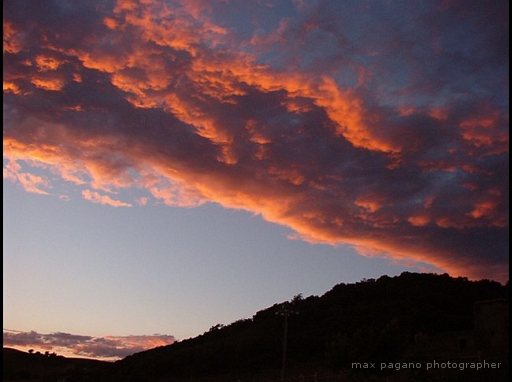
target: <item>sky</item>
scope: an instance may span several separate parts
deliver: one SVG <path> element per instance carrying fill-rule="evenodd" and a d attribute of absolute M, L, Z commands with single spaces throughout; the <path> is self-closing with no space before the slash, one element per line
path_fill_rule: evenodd
<path fill-rule="evenodd" d="M 229 324 L 296 295 L 321 295 L 337 284 L 409 272 L 445 273 L 474 280 L 489 279 L 504 283 L 509 279 L 508 230 L 508 1 L 487 2 L 454 0 L 426 1 L 218 0 L 104 0 L 81 2 L 58 0 L 9 0 L 3 2 L 3 312 L 3 346 L 70 356 L 115 360 L 142 350 L 200 335 L 216 324 Z"/>

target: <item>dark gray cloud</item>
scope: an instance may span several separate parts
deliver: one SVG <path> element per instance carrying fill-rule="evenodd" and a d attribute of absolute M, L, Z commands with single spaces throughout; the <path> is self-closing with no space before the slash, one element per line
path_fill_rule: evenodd
<path fill-rule="evenodd" d="M 43 352 L 54 352 L 60 355 L 102 359 L 111 360 L 116 360 L 141 351 L 165 345 L 172 344 L 175 340 L 174 336 L 157 334 L 152 335 L 130 336 L 119 336 L 97 337 L 78 335 L 60 332 L 45 334 L 41 334 L 34 331 L 27 332 L 8 330 L 4 329 L 3 334 L 3 347 L 12 347 L 24 350 L 31 350 Z"/>
<path fill-rule="evenodd" d="M 431 264 L 456 275 L 503 280 L 508 278 L 508 58 L 508 4 L 503 1 L 465 7 L 458 1 L 422 2 L 413 6 L 410 2 L 291 2 L 274 8 L 251 2 L 252 22 L 242 23 L 221 16 L 238 12 L 236 6 L 228 3 L 182 2 L 144 4 L 120 1 L 88 4 L 70 10 L 60 2 L 46 2 L 44 11 L 30 8 L 25 1 L 4 3 L 4 156 L 9 162 L 3 174 L 33 192 L 47 193 L 59 178 L 87 188 L 81 193 L 91 201 L 120 206 L 132 206 L 134 201 L 117 201 L 111 192 L 135 186 L 146 191 L 149 199 L 171 205 L 195 205 L 213 200 L 229 208 L 243 208 L 291 228 L 308 241 L 351 244 L 362 253 Z M 267 22 L 256 16 L 274 12 Z M 41 175 L 40 169 L 50 170 L 50 175 Z"/>

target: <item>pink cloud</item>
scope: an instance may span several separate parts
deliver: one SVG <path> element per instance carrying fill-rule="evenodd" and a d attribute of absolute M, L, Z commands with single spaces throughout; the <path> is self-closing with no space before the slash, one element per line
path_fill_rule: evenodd
<path fill-rule="evenodd" d="M 42 188 L 50 188 L 51 186 L 48 180 L 42 176 L 38 176 L 28 172 L 20 172 L 21 166 L 14 161 L 10 161 L 4 168 L 3 173 L 3 177 L 13 182 L 18 182 L 27 192 L 45 195 L 50 194 Z"/>
<path fill-rule="evenodd" d="M 118 200 L 113 199 L 107 195 L 102 195 L 97 192 L 93 191 L 87 189 L 82 191 L 82 195 L 85 199 L 97 204 L 108 205 L 114 207 L 131 207 L 131 204 L 122 202 Z"/>
<path fill-rule="evenodd" d="M 33 191 L 49 192 L 50 184 L 29 169 L 44 169 L 66 181 L 84 188 L 81 195 L 92 202 L 115 206 L 145 205 L 150 199 L 122 202 L 93 190 L 111 194 L 132 187 L 144 190 L 159 204 L 191 207 L 210 202 L 259 214 L 270 221 L 290 227 L 301 237 L 310 241 L 354 245 L 362 254 L 375 253 L 396 260 L 430 264 L 458 276 L 508 279 L 508 109 L 498 100 L 504 85 L 479 69 L 494 68 L 497 77 L 505 68 L 494 31 L 506 28 L 501 17 L 487 35 L 477 19 L 460 18 L 451 30 L 425 9 L 407 10 L 419 21 L 412 30 L 404 30 L 402 10 L 391 7 L 387 20 L 376 19 L 361 26 L 372 11 L 360 6 L 337 13 L 339 6 L 326 2 L 321 8 L 299 6 L 293 14 L 244 36 L 217 21 L 224 5 L 205 2 L 159 3 L 120 1 L 100 14 L 88 6 L 79 19 L 87 20 L 70 28 L 65 20 L 55 24 L 42 9 L 38 18 L 6 8 L 4 110 L 7 116 L 4 128 L 4 157 L 11 163 L 3 175 Z M 450 47 L 454 55 L 441 55 L 460 30 L 475 30 L 477 38 Z M 473 10 L 495 16 L 500 5 Z M 460 10 L 450 7 L 442 11 L 457 14 Z"/>
<path fill-rule="evenodd" d="M 151 335 L 113 336 L 96 337 L 57 332 L 58 333 L 41 334 L 34 331 L 26 332 L 4 329 L 3 334 L 3 343 L 4 347 L 9 347 L 24 351 L 31 350 L 44 352 L 46 351 L 53 352 L 68 357 L 91 358 L 112 361 L 118 360 L 135 353 L 161 346 L 170 345 L 176 341 L 174 337 L 170 335 L 156 334 Z"/>

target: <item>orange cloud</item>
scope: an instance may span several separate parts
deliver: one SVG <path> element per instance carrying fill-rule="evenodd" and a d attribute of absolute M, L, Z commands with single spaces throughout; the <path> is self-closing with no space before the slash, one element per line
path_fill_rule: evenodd
<path fill-rule="evenodd" d="M 107 195 L 102 195 L 94 191 L 88 190 L 83 190 L 82 195 L 85 199 L 90 201 L 94 203 L 112 206 L 113 207 L 131 207 L 132 205 L 128 203 L 126 203 L 116 200 L 113 199 Z"/>
<path fill-rule="evenodd" d="M 355 93 L 347 89 L 342 89 L 330 78 L 325 76 L 313 83 L 299 73 L 276 73 L 263 66 L 255 64 L 252 57 L 239 52 L 222 55 L 213 54 L 209 47 L 202 47 L 201 43 L 207 40 L 210 47 L 223 39 L 226 32 L 223 28 L 216 27 L 207 20 L 199 19 L 201 12 L 194 7 L 173 8 L 162 4 L 141 7 L 133 2 L 119 2 L 115 12 L 118 22 L 109 21 L 110 25 L 119 28 L 129 25 L 138 28 L 143 34 L 142 39 L 151 41 L 159 45 L 190 53 L 192 61 L 192 71 L 182 72 L 202 94 L 211 96 L 232 104 L 234 96 L 246 94 L 240 85 L 245 83 L 267 92 L 282 90 L 287 92 L 289 99 L 286 104 L 292 105 L 296 97 L 310 97 L 317 106 L 324 108 L 337 127 L 336 131 L 357 147 L 381 151 L 400 151 L 397 145 L 373 133 L 364 121 L 364 112 L 361 101 Z M 135 52 L 118 57 L 98 51 L 94 52 L 80 52 L 79 57 L 86 67 L 101 70 L 112 74 L 112 84 L 134 95 L 127 98 L 137 107 L 155 107 L 164 102 L 185 122 L 195 125 L 200 134 L 225 146 L 223 159 L 231 163 L 237 160 L 230 148 L 231 136 L 212 119 L 206 109 L 198 108 L 197 103 L 179 93 L 163 94 L 152 93 L 148 90 L 163 90 L 170 82 L 170 77 L 164 69 L 159 55 Z M 139 68 L 145 73 L 144 78 L 135 78 L 124 71 L 125 67 Z M 159 14 L 159 23 L 154 22 L 154 14 Z M 208 9 L 203 6 L 198 6 L 200 10 Z M 133 13 L 134 6 L 139 10 Z M 181 14 L 181 19 L 174 18 Z"/>
<path fill-rule="evenodd" d="M 26 332 L 14 330 L 4 329 L 3 334 L 3 342 L 4 346 L 24 351 L 32 350 L 44 352 L 49 351 L 68 357 L 81 358 L 88 358 L 112 361 L 118 360 L 135 353 L 161 346 L 170 345 L 176 341 L 173 336 L 160 334 L 146 335 L 116 336 L 108 336 L 98 337 L 79 335 L 61 332 L 46 334 L 41 334 L 34 331 Z"/>
<path fill-rule="evenodd" d="M 373 213 L 382 207 L 383 203 L 380 202 L 370 197 L 360 197 L 355 200 L 354 204 L 363 208 Z"/>
<path fill-rule="evenodd" d="M 59 25 L 42 18 L 29 20 L 46 32 L 24 37 L 23 21 L 8 13 L 4 23 L 4 112 L 4 157 L 10 162 L 3 174 L 32 192 L 49 192 L 51 184 L 37 172 L 29 177 L 30 169 L 43 170 L 85 189 L 81 195 L 92 202 L 115 206 L 132 206 L 99 192 L 115 195 L 119 190 L 135 186 L 148 194 L 133 202 L 143 206 L 150 201 L 167 205 L 192 207 L 211 201 L 229 208 L 244 209 L 291 228 L 308 241 L 354 245 L 363 253 L 380 253 L 398 260 L 424 262 L 463 276 L 484 276 L 487 262 L 493 264 L 492 273 L 508 262 L 507 233 L 508 118 L 502 106 L 467 86 L 468 98 L 451 92 L 462 84 L 449 82 L 460 67 L 441 55 L 429 56 L 439 67 L 453 70 L 447 74 L 424 68 L 414 52 L 382 34 L 374 45 L 349 47 L 333 22 L 323 26 L 321 16 L 278 20 L 270 31 L 253 31 L 252 36 L 240 37 L 213 16 L 214 9 L 224 5 L 204 1 L 154 2 L 124 0 L 100 13 L 91 7 L 87 25 L 81 25 L 74 39 L 64 37 Z M 316 32 L 335 37 L 324 53 L 317 45 L 324 38 L 306 39 Z M 315 53 L 328 55 L 317 68 L 304 62 Z M 397 48 L 401 49 L 400 73 L 393 73 Z M 495 255 L 487 254 L 492 243 L 500 243 Z M 303 46 L 308 54 L 296 54 Z M 407 73 L 423 73 L 412 79 Z M 400 77 L 395 86 L 392 74 Z M 297 11 L 308 12 L 306 5 Z"/>
<path fill-rule="evenodd" d="M 9 92 L 11 92 L 15 94 L 21 94 L 20 88 L 16 84 L 16 83 L 8 81 L 4 81 L 3 84 L 3 90 Z"/>
<path fill-rule="evenodd" d="M 63 62 L 53 57 L 49 56 L 46 56 L 40 55 L 35 57 L 35 61 L 38 69 L 40 72 L 53 71 L 58 69 L 63 63 Z"/>
<path fill-rule="evenodd" d="M 26 172 L 21 172 L 21 166 L 14 161 L 10 161 L 4 168 L 3 173 L 3 177 L 12 181 L 13 182 L 18 182 L 27 192 L 45 195 L 50 194 L 41 188 L 50 188 L 50 182 L 45 177 L 39 176 Z"/>
<path fill-rule="evenodd" d="M 412 216 L 408 218 L 408 220 L 412 225 L 417 226 L 423 226 L 427 225 L 430 221 L 430 219 L 428 216 L 422 215 L 415 215 L 417 216 Z"/>
<path fill-rule="evenodd" d="M 62 79 L 58 78 L 49 78 L 35 77 L 31 79 L 31 83 L 35 85 L 35 86 L 44 90 L 53 91 L 57 91 L 62 90 L 63 86 L 64 88 L 65 83 Z"/>
<path fill-rule="evenodd" d="M 22 37 L 13 23 L 8 20 L 3 20 L 3 51 L 9 53 L 15 54 L 19 52 L 23 49 Z"/>
<path fill-rule="evenodd" d="M 508 134 L 505 132 L 496 128 L 500 121 L 501 117 L 499 113 L 495 111 L 492 111 L 486 115 L 482 115 L 464 120 L 459 125 L 464 139 L 477 147 L 487 147 L 492 149 L 496 153 L 505 152 L 509 149 L 504 145 L 508 144 Z M 497 147 L 499 151 L 496 151 Z"/>

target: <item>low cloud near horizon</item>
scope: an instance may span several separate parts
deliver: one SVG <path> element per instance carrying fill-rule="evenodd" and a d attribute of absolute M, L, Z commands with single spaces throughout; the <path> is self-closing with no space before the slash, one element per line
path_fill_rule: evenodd
<path fill-rule="evenodd" d="M 30 192 L 67 199 L 80 198 L 117 208 L 144 208 L 146 204 L 192 207 L 213 201 L 227 208 L 246 210 L 294 230 L 298 238 L 312 242 L 354 246 L 363 256 L 383 256 L 396 261 L 431 264 L 453 275 L 508 281 L 508 126 L 508 2 L 431 1 L 423 2 L 295 1 L 273 3 L 189 1 L 155 2 L 128 0 L 69 3 L 58 1 L 4 1 L 4 177 Z M 145 195 L 130 201 L 121 191 L 134 188 Z M 79 193 L 69 193 L 63 184 L 72 185 Z"/>
<path fill-rule="evenodd" d="M 27 332 L 3 329 L 3 346 L 25 351 L 32 349 L 36 352 L 38 351 L 44 354 L 46 351 L 69 357 L 75 357 L 96 359 L 114 361 L 139 352 L 161 346 L 169 345 L 177 341 L 173 336 L 160 334 L 148 335 L 113 336 L 97 337 L 58 332 L 47 334 L 43 334 L 33 331 Z"/>

